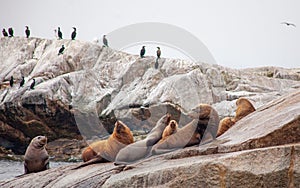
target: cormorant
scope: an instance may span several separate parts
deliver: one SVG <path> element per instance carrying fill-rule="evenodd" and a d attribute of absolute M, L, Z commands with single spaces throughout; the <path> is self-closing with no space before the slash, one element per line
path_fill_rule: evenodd
<path fill-rule="evenodd" d="M 288 26 L 292 26 L 296 27 L 296 25 L 292 23 L 287 22 L 283 22 L 280 24 L 284 24 Z"/>
<path fill-rule="evenodd" d="M 25 32 L 26 36 L 26 38 L 29 38 L 30 34 L 30 31 L 28 26 L 25 26 L 26 28 Z"/>
<path fill-rule="evenodd" d="M 75 40 L 76 34 L 76 29 L 77 28 L 73 27 L 74 30 L 71 35 L 71 39 L 74 40 Z"/>
<path fill-rule="evenodd" d="M 160 58 L 161 54 L 161 52 L 160 47 L 156 47 L 158 48 L 157 53 L 157 58 Z"/>
<path fill-rule="evenodd" d="M 13 37 L 14 35 L 13 36 L 14 32 L 12 28 L 10 28 L 8 29 L 9 37 Z"/>
<path fill-rule="evenodd" d="M 19 89 L 21 86 L 22 88 L 25 82 L 24 76 L 22 76 L 22 79 L 20 83 L 20 86 Z"/>
<path fill-rule="evenodd" d="M 6 36 L 7 38 L 8 34 L 4 28 L 3 27 L 2 33 L 5 38 Z"/>
<path fill-rule="evenodd" d="M 35 79 L 33 79 L 33 81 L 30 86 L 30 89 L 34 89 L 35 83 Z"/>
<path fill-rule="evenodd" d="M 105 34 L 104 36 L 103 34 L 103 45 L 108 47 L 108 41 Z"/>
<path fill-rule="evenodd" d="M 59 55 L 63 54 L 63 53 L 65 49 L 64 45 L 62 45 L 62 46 L 59 50 L 58 56 Z"/>
<path fill-rule="evenodd" d="M 146 46 L 142 46 L 142 48 L 140 52 L 140 57 L 143 58 L 144 58 L 145 52 L 146 52 L 145 47 Z"/>
<path fill-rule="evenodd" d="M 58 32 L 57 30 L 58 34 L 58 38 L 61 39 L 62 39 L 62 33 L 60 29 L 60 27 L 58 27 Z"/>
<path fill-rule="evenodd" d="M 11 76 L 10 82 L 10 86 L 13 87 L 14 81 L 13 76 Z"/>

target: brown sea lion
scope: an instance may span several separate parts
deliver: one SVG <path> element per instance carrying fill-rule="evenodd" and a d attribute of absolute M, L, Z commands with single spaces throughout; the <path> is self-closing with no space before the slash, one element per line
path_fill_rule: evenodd
<path fill-rule="evenodd" d="M 207 104 L 199 104 L 199 105 L 192 109 L 188 114 L 189 117 L 193 119 L 198 119 L 198 123 L 197 132 L 199 135 L 201 140 L 201 144 L 203 144 L 211 141 L 216 138 L 216 136 L 219 124 L 219 116 L 216 110 L 209 105 Z"/>
<path fill-rule="evenodd" d="M 175 120 L 171 120 L 170 122 L 164 130 L 162 136 L 161 140 L 158 142 L 162 142 L 164 140 L 169 136 L 177 132 L 178 128 L 178 124 Z"/>
<path fill-rule="evenodd" d="M 82 154 L 82 158 L 84 162 L 73 169 L 76 169 L 92 164 L 104 162 L 114 161 L 119 151 L 123 148 L 129 144 L 133 143 L 134 141 L 133 135 L 131 131 L 124 123 L 119 120 L 117 121 L 116 121 L 114 129 L 112 134 L 107 140 L 103 140 L 97 141 L 93 143 L 83 150 Z"/>
<path fill-rule="evenodd" d="M 45 148 L 45 147 L 47 143 L 47 138 L 44 136 L 38 136 L 34 138 L 33 138 L 30 143 L 26 150 L 24 159 L 25 159 L 24 163 L 25 173 L 26 174 L 34 172 L 44 171 L 43 170 L 49 169 L 49 156 Z"/>
<path fill-rule="evenodd" d="M 231 127 L 235 124 L 235 119 L 231 117 L 226 117 L 224 118 L 220 121 L 217 133 L 217 137 L 223 134 L 224 133 Z"/>
<path fill-rule="evenodd" d="M 164 153 L 172 151 L 178 149 L 183 148 L 192 144 L 196 144 L 200 142 L 200 137 L 197 131 L 198 124 L 198 120 L 195 119 L 177 131 L 176 133 L 169 136 L 164 140 L 154 145 L 151 151 L 151 155 L 163 154 Z"/>
<path fill-rule="evenodd" d="M 245 98 L 239 98 L 236 102 L 237 110 L 236 108 L 235 122 L 239 121 L 241 119 L 251 113 L 255 111 L 255 109 L 249 100 Z"/>
<path fill-rule="evenodd" d="M 127 164 L 135 162 L 146 157 L 149 153 L 153 145 L 158 142 L 161 138 L 164 130 L 169 123 L 172 116 L 168 113 L 162 117 L 156 124 L 156 125 L 147 136 L 144 140 L 139 141 L 129 145 L 122 149 L 121 149 L 117 155 L 115 162 L 116 165 L 121 164 Z"/>
<path fill-rule="evenodd" d="M 115 125 L 114 130 L 112 134 L 107 140 L 103 140 L 95 142 L 91 144 L 84 150 L 82 154 L 82 158 L 84 162 L 90 162 L 82 166 L 84 166 L 94 163 L 103 162 L 114 161 L 116 156 L 120 150 L 129 144 L 133 143 L 134 139 L 131 131 L 124 123 L 119 120 L 115 123 Z"/>

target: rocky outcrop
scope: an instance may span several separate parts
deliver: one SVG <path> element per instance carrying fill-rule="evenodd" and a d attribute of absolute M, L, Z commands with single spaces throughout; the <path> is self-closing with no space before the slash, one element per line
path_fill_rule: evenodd
<path fill-rule="evenodd" d="M 6 38 L 2 37 L 0 41 L 0 129 L 0 140 L 2 146 L 18 154 L 24 154 L 25 149 L 29 142 L 34 136 L 42 134 L 47 136 L 51 142 L 61 138 L 70 140 L 83 138 L 90 140 L 97 138 L 104 138 L 112 132 L 113 123 L 118 119 L 126 123 L 133 131 L 148 132 L 159 118 L 167 112 L 174 114 L 182 126 L 187 122 L 185 113 L 200 103 L 211 104 L 218 112 L 221 117 L 234 116 L 235 100 L 242 96 L 248 98 L 257 108 L 285 94 L 299 89 L 299 70 L 270 67 L 253 69 L 243 69 L 239 70 L 227 68 L 221 66 L 175 59 L 160 58 L 158 70 L 154 68 L 155 58 L 150 56 L 142 59 L 135 55 L 128 54 L 87 42 L 66 40 L 51 40 L 35 38 L 28 39 L 21 37 Z M 25 76 L 25 86 L 19 89 L 19 83 L 22 75 Z M 58 51 L 63 43 L 66 49 L 63 55 L 58 55 Z M 15 83 L 13 87 L 9 86 L 10 76 L 14 77 Z M 29 87 L 34 77 L 36 85 L 33 91 Z M 74 152 L 81 148 L 74 147 Z"/>
<path fill-rule="evenodd" d="M 162 155 L 153 156 L 137 163 L 126 166 L 116 166 L 112 163 L 96 164 L 84 167 L 76 170 L 72 170 L 77 164 L 52 169 L 41 172 L 7 180 L 0 182 L 0 187 L 13 187 L 17 186 L 28 187 L 300 187 L 300 137 L 299 133 L 300 125 L 300 90 L 279 98 L 259 108 L 254 112 L 239 121 L 230 129 L 211 143 L 182 149 Z"/>

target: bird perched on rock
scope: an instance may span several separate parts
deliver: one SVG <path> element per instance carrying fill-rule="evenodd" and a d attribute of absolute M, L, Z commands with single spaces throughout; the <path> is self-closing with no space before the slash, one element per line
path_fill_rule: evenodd
<path fill-rule="evenodd" d="M 26 28 L 25 32 L 26 36 L 26 38 L 29 38 L 30 34 L 30 31 L 28 26 L 25 26 Z"/>
<path fill-rule="evenodd" d="M 34 89 L 35 85 L 35 79 L 33 79 L 33 81 L 30 86 L 30 89 Z"/>
<path fill-rule="evenodd" d="M 19 89 L 21 86 L 22 88 L 25 82 L 24 76 L 22 76 L 22 79 L 20 83 L 20 86 Z"/>
<path fill-rule="evenodd" d="M 57 30 L 58 34 L 58 39 L 62 39 L 62 33 L 60 29 L 60 27 L 58 27 L 58 32 Z"/>
<path fill-rule="evenodd" d="M 108 47 L 108 41 L 105 34 L 104 36 L 103 34 L 103 45 L 107 47 Z"/>
<path fill-rule="evenodd" d="M 13 76 L 11 76 L 10 82 L 10 86 L 13 87 L 14 81 Z"/>
<path fill-rule="evenodd" d="M 63 54 L 63 53 L 65 49 L 64 45 L 62 45 L 62 46 L 59 50 L 58 56 L 59 55 Z"/>
<path fill-rule="evenodd" d="M 4 28 L 3 27 L 2 33 L 5 38 L 6 36 L 7 38 L 8 34 Z"/>
<path fill-rule="evenodd" d="M 296 25 L 292 23 L 287 22 L 283 22 L 280 24 L 285 24 L 287 26 L 292 26 L 296 27 Z"/>
<path fill-rule="evenodd" d="M 161 52 L 160 47 L 157 47 L 158 51 L 157 49 L 157 58 L 160 58 L 161 54 Z"/>
<path fill-rule="evenodd" d="M 10 28 L 8 29 L 9 37 L 13 37 L 14 35 L 13 36 L 14 32 L 12 28 Z"/>
<path fill-rule="evenodd" d="M 76 35 L 77 33 L 76 32 L 76 28 L 74 27 L 72 28 L 74 29 L 71 35 L 71 39 L 74 40 L 75 40 Z"/>
<path fill-rule="evenodd" d="M 146 52 L 145 47 L 146 46 L 142 46 L 142 48 L 140 52 L 140 57 L 143 58 L 144 58 L 145 52 Z"/>

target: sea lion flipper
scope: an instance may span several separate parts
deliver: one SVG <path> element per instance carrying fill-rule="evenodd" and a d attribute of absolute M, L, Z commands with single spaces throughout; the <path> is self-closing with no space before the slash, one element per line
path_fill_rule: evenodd
<path fill-rule="evenodd" d="M 96 155 L 98 156 L 94 156 L 96 157 L 92 159 L 83 163 L 76 167 L 71 170 L 79 169 L 79 168 L 87 166 L 91 164 L 94 164 L 106 161 L 108 160 L 106 160 L 99 155 Z"/>

